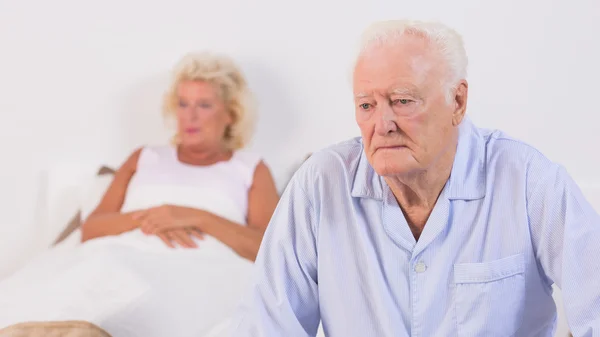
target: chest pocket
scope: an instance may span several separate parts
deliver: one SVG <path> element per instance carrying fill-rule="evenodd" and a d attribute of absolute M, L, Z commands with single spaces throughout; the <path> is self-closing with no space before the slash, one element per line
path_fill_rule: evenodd
<path fill-rule="evenodd" d="M 504 337 L 513 335 L 520 327 L 522 320 L 525 296 L 525 261 L 523 253 L 500 259 L 479 263 L 463 263 L 454 265 L 455 299 L 454 298 L 457 322 L 457 330 L 460 337 L 473 336 Z"/>

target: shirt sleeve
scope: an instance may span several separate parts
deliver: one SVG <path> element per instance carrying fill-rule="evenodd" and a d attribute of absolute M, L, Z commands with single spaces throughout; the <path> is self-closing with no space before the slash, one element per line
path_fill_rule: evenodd
<path fill-rule="evenodd" d="M 318 300 L 316 240 L 315 229 L 317 216 L 310 199 L 304 189 L 302 175 L 297 173 L 292 179 L 286 188 L 266 230 L 254 267 L 254 276 L 249 292 L 242 302 L 240 309 L 232 324 L 233 336 L 240 337 L 279 337 L 284 336 L 307 337 L 316 335 L 320 319 Z"/>
<path fill-rule="evenodd" d="M 541 162 L 531 168 L 528 173 L 528 213 L 536 257 L 549 285 L 554 283 L 561 289 L 568 323 L 574 337 L 593 337 L 600 336 L 600 217 L 583 195 L 580 189 L 562 166 L 546 162 Z"/>

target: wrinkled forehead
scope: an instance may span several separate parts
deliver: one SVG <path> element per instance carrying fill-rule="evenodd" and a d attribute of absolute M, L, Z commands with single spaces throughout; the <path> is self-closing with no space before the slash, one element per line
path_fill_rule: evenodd
<path fill-rule="evenodd" d="M 397 85 L 418 88 L 425 86 L 429 83 L 440 83 L 442 78 L 444 66 L 440 56 L 427 40 L 417 37 L 405 36 L 388 43 L 376 42 L 366 48 L 358 57 L 353 74 L 353 82 L 354 90 L 378 90 L 373 86 Z"/>

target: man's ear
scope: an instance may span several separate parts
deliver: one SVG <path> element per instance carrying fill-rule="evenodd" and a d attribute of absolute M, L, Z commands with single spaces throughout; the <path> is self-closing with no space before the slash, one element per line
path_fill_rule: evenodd
<path fill-rule="evenodd" d="M 461 80 L 456 88 L 453 103 L 455 108 L 453 114 L 452 122 L 454 126 L 458 126 L 462 121 L 466 112 L 467 103 L 468 97 L 468 84 L 466 80 Z"/>

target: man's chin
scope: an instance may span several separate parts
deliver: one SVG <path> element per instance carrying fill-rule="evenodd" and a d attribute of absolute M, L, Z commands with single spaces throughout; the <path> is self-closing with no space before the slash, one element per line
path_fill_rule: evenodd
<path fill-rule="evenodd" d="M 392 176 L 405 175 L 416 170 L 418 168 L 411 164 L 413 158 L 405 158 L 404 156 L 401 158 L 373 158 L 374 160 L 372 164 L 371 164 L 377 174 L 381 176 Z"/>
<path fill-rule="evenodd" d="M 377 174 L 381 176 L 386 177 L 398 176 L 407 175 L 415 171 L 415 167 L 408 167 L 405 165 L 383 165 L 379 166 L 375 166 L 374 169 Z"/>

